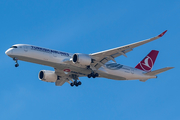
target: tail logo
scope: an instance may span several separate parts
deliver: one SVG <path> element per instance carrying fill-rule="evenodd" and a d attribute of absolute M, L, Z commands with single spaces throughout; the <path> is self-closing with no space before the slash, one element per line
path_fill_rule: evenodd
<path fill-rule="evenodd" d="M 152 57 L 146 56 L 146 58 L 141 62 L 140 63 L 141 68 L 145 71 L 150 71 L 151 70 L 153 66 L 153 62 L 151 58 Z"/>

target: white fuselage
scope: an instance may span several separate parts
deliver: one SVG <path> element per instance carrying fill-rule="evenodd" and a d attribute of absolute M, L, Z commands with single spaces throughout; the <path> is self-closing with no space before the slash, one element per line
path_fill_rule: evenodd
<path fill-rule="evenodd" d="M 91 73 L 91 70 L 84 66 L 78 64 L 74 64 L 70 59 L 71 59 L 73 54 L 59 51 L 49 49 L 35 46 L 31 45 L 21 44 L 16 44 L 17 48 L 9 48 L 6 52 L 7 55 L 13 58 L 17 58 L 19 60 L 35 63 L 43 65 L 50 66 L 59 70 L 62 70 L 63 72 L 67 72 L 68 71 L 64 71 L 68 69 L 71 74 L 77 74 L 80 76 L 86 76 Z M 96 71 L 100 76 L 98 77 L 102 77 L 110 79 L 119 80 L 126 80 L 145 79 L 156 78 L 156 76 L 148 76 L 144 74 L 146 72 L 145 71 L 119 64 L 110 62 L 108 62 Z"/>

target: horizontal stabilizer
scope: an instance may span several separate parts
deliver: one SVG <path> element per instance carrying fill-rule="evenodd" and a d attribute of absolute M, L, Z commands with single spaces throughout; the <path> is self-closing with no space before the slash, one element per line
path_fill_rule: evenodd
<path fill-rule="evenodd" d="M 150 75 L 151 76 L 156 75 L 171 69 L 175 67 L 167 67 L 165 68 L 164 68 L 153 71 L 152 71 L 144 74 L 146 75 Z"/>

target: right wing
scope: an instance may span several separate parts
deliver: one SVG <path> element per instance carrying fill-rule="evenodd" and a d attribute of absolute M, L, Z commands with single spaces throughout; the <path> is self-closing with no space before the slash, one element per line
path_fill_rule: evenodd
<path fill-rule="evenodd" d="M 126 54 L 127 53 L 131 51 L 135 48 L 142 45 L 155 40 L 163 36 L 167 31 L 167 30 L 165 31 L 159 35 L 155 37 L 149 39 L 134 43 L 123 46 L 108 50 L 95 53 L 89 55 L 94 59 L 94 60 L 92 64 L 91 63 L 91 68 L 98 69 L 102 66 L 107 62 L 111 60 L 114 60 L 112 61 L 116 62 L 114 58 L 119 57 L 117 56 L 124 55 L 126 57 L 127 57 Z"/>

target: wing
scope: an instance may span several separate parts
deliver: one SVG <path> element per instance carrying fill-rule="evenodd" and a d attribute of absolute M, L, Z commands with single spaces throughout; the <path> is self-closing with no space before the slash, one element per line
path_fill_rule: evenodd
<path fill-rule="evenodd" d="M 80 74 L 79 75 L 77 71 L 77 73 L 66 72 L 61 69 L 55 68 L 53 69 L 55 69 L 55 73 L 58 77 L 55 83 L 56 86 L 61 86 L 66 82 L 68 82 L 70 85 L 70 81 L 75 82 L 72 80 L 79 80 L 79 77 L 83 77 L 85 75 Z"/>
<path fill-rule="evenodd" d="M 167 31 L 167 30 L 165 31 L 159 35 L 155 37 L 149 39 L 134 43 L 123 46 L 108 50 L 95 53 L 89 55 L 94 59 L 94 63 L 91 64 L 91 68 L 98 69 L 107 62 L 111 60 L 114 60 L 112 61 L 116 62 L 114 58 L 119 57 L 117 56 L 124 55 L 126 57 L 127 57 L 126 54 L 127 53 L 131 51 L 135 48 L 142 45 L 155 40 L 163 36 Z"/>

